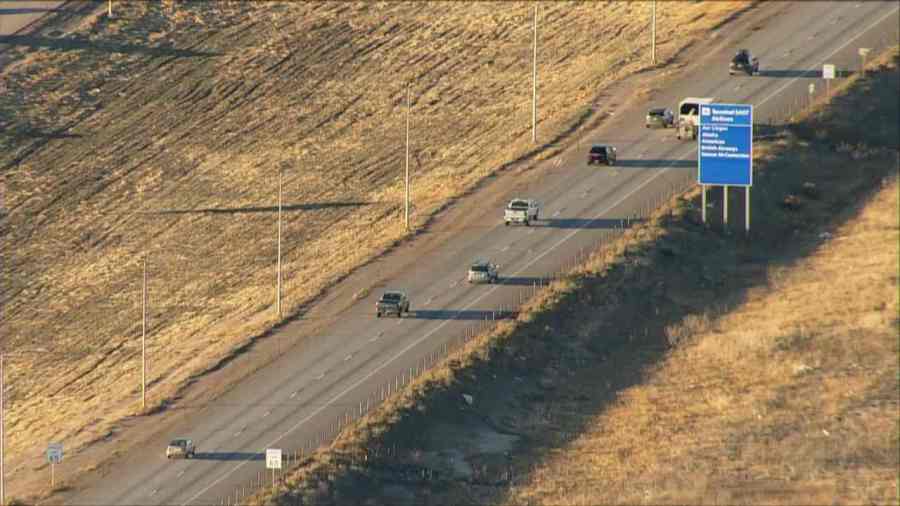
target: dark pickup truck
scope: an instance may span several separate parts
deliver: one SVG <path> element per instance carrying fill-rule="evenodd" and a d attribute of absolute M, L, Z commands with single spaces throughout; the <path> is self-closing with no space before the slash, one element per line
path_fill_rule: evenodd
<path fill-rule="evenodd" d="M 397 318 L 402 318 L 403 313 L 409 313 L 409 300 L 406 294 L 400 291 L 386 291 L 376 303 L 376 316 L 380 318 L 383 315 L 396 314 Z"/>
<path fill-rule="evenodd" d="M 751 56 L 749 50 L 745 49 L 740 49 L 731 60 L 729 67 L 729 75 L 734 75 L 735 72 L 740 71 L 744 72 L 749 75 L 755 75 L 759 73 L 759 62 L 757 58 Z"/>

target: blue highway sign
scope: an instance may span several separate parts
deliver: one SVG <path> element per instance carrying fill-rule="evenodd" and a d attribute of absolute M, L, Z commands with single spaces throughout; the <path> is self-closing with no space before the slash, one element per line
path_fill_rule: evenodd
<path fill-rule="evenodd" d="M 752 186 L 752 161 L 753 115 L 752 105 L 726 104 L 713 103 L 700 106 L 698 141 L 698 183 L 704 185 L 719 185 Z"/>

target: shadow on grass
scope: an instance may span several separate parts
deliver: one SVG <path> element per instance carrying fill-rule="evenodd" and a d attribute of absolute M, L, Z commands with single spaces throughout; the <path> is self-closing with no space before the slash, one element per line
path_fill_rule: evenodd
<path fill-rule="evenodd" d="M 60 139 L 83 138 L 84 135 L 68 133 L 64 130 L 46 131 L 35 129 L 26 129 L 22 130 L 0 130 L 0 135 L 7 135 L 14 138 L 20 139 L 24 138 L 50 140 L 55 139 Z"/>
<path fill-rule="evenodd" d="M 79 38 L 52 38 L 33 35 L 0 35 L 0 44 L 65 51 L 86 50 L 110 53 L 141 54 L 154 56 L 191 57 L 210 57 L 223 55 L 219 52 L 201 51 L 161 47 L 151 47 L 135 44 L 119 43 L 104 41 L 95 41 Z"/>
<path fill-rule="evenodd" d="M 620 393 L 647 380 L 649 374 L 667 357 L 671 346 L 680 344 L 669 339 L 666 328 L 682 324 L 689 315 L 706 315 L 713 320 L 744 303 L 750 290 L 768 286 L 770 268 L 790 268 L 817 251 L 828 239 L 822 230 L 832 230 L 855 218 L 886 177 L 897 175 L 893 145 L 860 161 L 856 154 L 833 151 L 834 138 L 790 136 L 804 130 L 791 127 L 785 147 L 775 147 L 772 160 L 759 170 L 765 183 L 751 197 L 757 224 L 748 238 L 741 235 L 742 216 L 735 216 L 730 225 L 712 220 L 708 227 L 700 223 L 699 196 L 680 200 L 672 214 L 660 220 L 664 235 L 654 243 L 633 244 L 631 252 L 608 266 L 604 273 L 580 278 L 574 288 L 558 294 L 547 308 L 533 313 L 528 321 L 521 322 L 506 340 L 483 347 L 485 354 L 472 354 L 465 363 L 451 359 L 451 381 L 428 389 L 428 395 L 395 413 L 387 424 L 354 455 L 352 449 L 338 455 L 340 470 L 328 479 L 342 498 L 370 498 L 388 479 L 374 478 L 379 470 L 437 448 L 465 447 L 465 441 L 446 440 L 446 424 L 465 426 L 465 414 L 473 410 L 499 432 L 524 434 L 528 442 L 505 457 L 482 461 L 479 479 L 496 483 L 502 496 L 512 482 L 532 483 L 537 466 L 563 452 L 611 406 L 621 402 Z M 838 102 L 839 110 L 828 108 L 811 120 L 810 130 L 840 135 L 842 143 L 872 148 L 864 129 L 841 131 L 850 114 L 853 124 L 889 124 L 887 139 L 896 139 L 900 75 L 893 69 L 865 79 Z M 423 477 L 417 489 L 442 505 L 465 497 L 466 485 L 458 486 L 450 480 Z M 802 196 L 799 207 L 783 207 L 783 196 L 796 194 L 814 184 L 819 193 Z M 546 413 L 548 421 L 520 425 L 531 413 Z M 371 471 L 351 472 L 352 459 L 365 464 Z M 566 379 L 546 383 L 548 371 L 555 371 Z M 708 196 L 713 205 L 722 205 L 721 190 Z M 460 401 L 465 393 L 475 397 L 474 408 Z M 390 456 L 372 455 L 379 448 L 394 448 Z M 315 504 L 334 504 L 334 496 L 322 497 Z M 845 170 L 853 159 L 860 170 Z M 878 108 L 864 107 L 873 100 L 882 105 Z M 495 496 L 494 504 L 512 499 Z M 460 428 L 459 438 L 471 437 Z M 450 317 L 438 311 L 431 316 Z"/>
<path fill-rule="evenodd" d="M 262 207 L 228 208 L 174 209 L 145 212 L 146 214 L 163 215 L 192 214 L 235 214 L 258 213 L 269 213 L 278 211 L 278 206 L 266 206 Z M 293 204 L 283 205 L 282 210 L 286 212 L 297 211 L 312 211 L 336 208 L 359 207 L 373 204 L 369 202 L 331 202 L 329 203 Z"/>

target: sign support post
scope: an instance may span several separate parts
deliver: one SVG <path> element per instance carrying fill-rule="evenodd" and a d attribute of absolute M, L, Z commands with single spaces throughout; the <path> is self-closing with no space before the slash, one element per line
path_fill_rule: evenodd
<path fill-rule="evenodd" d="M 750 227 L 750 188 L 748 185 L 745 189 L 745 233 L 749 235 Z"/>
<path fill-rule="evenodd" d="M 274 490 L 276 483 L 276 470 L 281 469 L 282 465 L 282 449 L 266 449 L 266 467 L 272 470 L 272 486 Z"/>
<path fill-rule="evenodd" d="M 860 47 L 858 51 L 859 56 L 861 57 L 860 75 L 865 78 L 866 55 L 870 52 L 871 48 L 864 48 Z"/>
<path fill-rule="evenodd" d="M 728 193 L 729 186 L 724 184 L 723 193 L 723 223 L 727 225 L 728 223 Z"/>
<path fill-rule="evenodd" d="M 835 66 L 832 64 L 823 64 L 822 76 L 826 83 L 826 96 L 830 94 L 830 80 L 834 79 L 836 74 L 835 70 Z"/>
<path fill-rule="evenodd" d="M 50 443 L 46 452 L 47 460 L 50 465 L 50 477 L 51 491 L 55 486 L 55 464 L 60 463 L 63 457 L 63 447 L 62 443 Z"/>
<path fill-rule="evenodd" d="M 702 204 L 702 220 L 703 224 L 706 224 L 707 220 L 706 216 L 707 212 L 707 194 L 706 185 L 701 184 L 702 201 L 701 206 Z"/>
<path fill-rule="evenodd" d="M 706 224 L 706 185 L 723 186 L 723 224 L 728 225 L 729 201 L 729 190 L 731 186 L 742 186 L 746 188 L 745 209 L 745 228 L 749 231 L 749 188 L 752 184 L 753 105 L 731 104 L 712 103 L 701 105 L 699 118 L 698 159 L 698 182 L 701 186 L 702 196 L 702 218 Z"/>

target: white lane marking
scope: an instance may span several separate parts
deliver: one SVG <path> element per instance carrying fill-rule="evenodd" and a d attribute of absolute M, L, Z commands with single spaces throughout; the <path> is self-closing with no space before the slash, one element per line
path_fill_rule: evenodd
<path fill-rule="evenodd" d="M 299 390 L 291 393 L 290 398 L 294 398 L 298 395 L 299 391 Z"/>
<path fill-rule="evenodd" d="M 263 415 L 263 417 L 267 417 L 268 416 L 271 414 L 271 410 L 266 411 Z"/>
<path fill-rule="evenodd" d="M 370 337 L 369 342 L 374 342 L 378 340 L 379 336 L 376 336 L 371 338 Z"/>
<path fill-rule="evenodd" d="M 532 234 L 536 232 L 536 230 L 532 228 L 532 230 L 531 228 L 527 234 Z"/>
<path fill-rule="evenodd" d="M 561 212 L 562 211 L 558 210 L 554 212 L 552 216 L 554 217 L 558 216 Z"/>
<path fill-rule="evenodd" d="M 158 489 L 153 489 L 150 493 L 149 495 L 151 496 L 155 495 L 158 491 L 160 489 L 156 488 Z"/>
<path fill-rule="evenodd" d="M 424 304 L 424 305 L 428 305 L 433 301 L 433 297 L 429 298 L 428 298 Z"/>
<path fill-rule="evenodd" d="M 510 249 L 510 246 L 508 245 L 504 247 L 499 251 L 504 252 Z"/>
<path fill-rule="evenodd" d="M 317 380 L 321 380 L 323 377 L 324 379 L 325 373 L 323 372 L 314 378 Z"/>
<path fill-rule="evenodd" d="M 235 437 L 236 437 L 240 435 L 246 428 L 246 425 L 232 435 Z"/>
<path fill-rule="evenodd" d="M 177 474 L 177 478 L 179 478 L 185 474 L 185 470 L 183 469 Z"/>
<path fill-rule="evenodd" d="M 892 15 L 894 15 L 900 8 L 896 8 L 881 17 L 851 38 L 843 44 L 821 59 L 819 63 L 806 70 L 807 72 L 819 69 L 821 65 L 835 54 L 852 43 L 871 29 Z M 796 77 L 787 82 L 755 105 L 758 106 L 766 102 L 800 79 L 802 77 Z"/>
<path fill-rule="evenodd" d="M 344 359 L 344 361 L 348 361 L 352 359 L 352 354 L 348 354 Z"/>
<path fill-rule="evenodd" d="M 328 402 L 322 405 L 274 440 L 263 447 L 270 448 L 283 438 L 329 407 L 336 401 L 371 378 L 410 350 L 428 338 L 453 320 L 446 320 L 415 341 L 409 344 L 393 357 L 371 371 L 362 378 L 339 393 Z M 696 151 L 693 148 L 670 163 L 661 170 L 656 172 L 649 178 L 598 214 L 591 221 L 597 220 L 604 214 L 618 205 L 661 175 L 666 173 L 675 161 L 679 161 Z M 516 276 L 585 228 L 576 228 L 566 236 L 529 262 L 522 268 L 509 276 Z M 187 506 L 195 499 L 250 462 L 252 460 L 244 460 L 183 503 L 183 506 Z M 823 62 L 857 39 L 869 30 L 900 9 L 894 9 L 877 20 L 837 49 L 825 57 Z M 459 311 L 467 310 L 500 287 L 496 285 L 485 292 Z M 757 104 L 763 104 L 776 94 L 800 78 L 795 78 Z M 809 70 L 817 69 L 818 65 Z"/>

